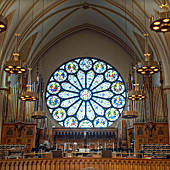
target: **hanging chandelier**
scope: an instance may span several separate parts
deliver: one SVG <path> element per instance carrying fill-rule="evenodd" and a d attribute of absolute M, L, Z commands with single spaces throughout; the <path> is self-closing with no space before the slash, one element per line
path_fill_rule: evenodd
<path fill-rule="evenodd" d="M 164 32 L 162 33 L 169 32 L 170 30 L 170 11 L 167 11 L 168 6 L 167 5 L 166 3 L 165 5 L 165 0 L 164 1 L 164 2 L 160 7 L 162 10 L 162 12 L 158 12 L 157 14 L 151 16 L 150 21 L 150 26 L 151 30 L 155 31 L 156 32 Z"/>
<path fill-rule="evenodd" d="M 122 118 L 128 119 L 132 119 L 138 117 L 138 112 L 136 111 L 131 110 L 131 106 L 130 101 L 129 99 L 128 106 L 128 110 L 123 112 L 122 114 Z"/>
<path fill-rule="evenodd" d="M 6 17 L 0 14 L 0 33 L 4 32 L 5 30 L 6 32 L 8 22 L 6 18 L 4 18 Z"/>
<path fill-rule="evenodd" d="M 137 72 L 143 75 L 148 74 L 152 75 L 152 74 L 156 73 L 160 70 L 160 66 L 158 62 L 156 61 L 151 60 L 150 57 L 150 53 L 148 53 L 148 45 L 147 40 L 148 34 L 144 34 L 145 38 L 145 55 L 144 53 L 145 60 L 141 61 L 143 62 L 138 62 L 137 68 Z"/>
<path fill-rule="evenodd" d="M 46 112 L 45 112 L 41 110 L 41 106 L 39 104 L 38 109 L 38 110 L 31 113 L 31 118 L 38 119 L 43 119 L 47 117 Z"/>
<path fill-rule="evenodd" d="M 26 91 L 21 91 L 23 92 L 19 93 L 19 99 L 23 101 L 33 101 L 37 100 L 37 93 L 32 91 L 31 88 L 32 84 L 31 86 L 31 72 L 32 68 L 28 68 L 29 72 L 28 79 L 28 84 L 26 85 L 27 89 Z"/>
<path fill-rule="evenodd" d="M 44 112 L 44 95 L 43 96 L 44 92 L 44 88 L 43 88 L 44 86 L 42 85 L 43 83 L 41 76 L 41 75 L 40 73 L 40 77 L 39 79 L 38 70 L 38 64 L 37 67 L 37 81 L 36 79 L 37 85 L 38 101 L 38 110 L 37 107 L 35 111 L 31 113 L 31 118 L 38 119 L 43 119 L 47 117 L 46 112 Z M 43 21 L 42 23 L 42 40 L 43 38 Z M 43 1 L 43 15 L 44 13 L 44 0 Z M 41 94 L 43 97 L 43 98 L 41 98 Z M 32 14 L 32 18 L 33 20 L 33 16 Z"/>
<path fill-rule="evenodd" d="M 19 60 L 18 45 L 18 38 L 19 34 L 15 34 L 17 39 L 16 49 L 16 53 L 13 53 L 13 59 L 11 60 L 5 61 L 4 64 L 3 68 L 4 70 L 5 71 L 11 74 L 21 74 L 26 72 L 26 63 L 20 60 Z"/>
<path fill-rule="evenodd" d="M 131 100 L 141 100 L 146 98 L 146 95 L 144 91 L 143 90 L 139 90 L 139 86 L 138 88 L 139 84 L 137 82 L 137 74 L 136 67 L 133 67 L 133 68 L 135 71 L 135 84 L 133 84 L 134 89 L 129 91 L 128 94 L 128 99 Z"/>
<path fill-rule="evenodd" d="M 38 104 L 38 110 L 35 111 L 31 113 L 31 118 L 38 119 L 43 119 L 47 117 L 46 111 L 45 113 L 44 110 L 44 90 L 43 81 L 40 75 L 40 82 L 38 84 L 38 88 L 36 89 L 39 89 Z M 38 76 L 37 74 L 37 79 L 39 79 Z M 42 95 L 43 97 L 43 98 L 41 97 Z M 38 75 L 38 72 L 37 73 Z"/>

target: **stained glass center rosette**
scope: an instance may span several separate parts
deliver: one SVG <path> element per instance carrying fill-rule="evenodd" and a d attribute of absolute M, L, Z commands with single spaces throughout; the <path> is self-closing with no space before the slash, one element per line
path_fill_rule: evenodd
<path fill-rule="evenodd" d="M 84 89 L 84 90 L 80 92 L 80 95 L 81 99 L 85 100 L 89 100 L 91 97 L 92 96 L 91 91 L 90 91 L 86 89 Z"/>
<path fill-rule="evenodd" d="M 108 63 L 98 59 L 94 58 L 87 57 L 85 58 L 79 58 L 71 60 L 62 65 L 56 69 L 49 79 L 46 89 L 46 103 L 50 113 L 51 113 L 53 118 L 62 126 L 69 128 L 90 128 L 94 127 L 98 128 L 102 128 L 110 126 L 119 118 L 125 106 L 126 102 L 126 90 L 125 85 L 123 79 L 116 69 Z"/>

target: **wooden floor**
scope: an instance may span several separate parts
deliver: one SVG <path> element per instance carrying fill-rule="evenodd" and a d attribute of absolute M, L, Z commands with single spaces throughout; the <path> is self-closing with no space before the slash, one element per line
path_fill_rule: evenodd
<path fill-rule="evenodd" d="M 148 159 L 130 158 L 132 159 L 126 158 L 85 158 L 81 157 L 83 158 L 43 158 L 31 159 L 33 158 L 27 159 L 18 159 L 14 160 L 10 159 L 6 160 L 1 160 L 0 163 L 0 170 L 170 170 L 170 160 L 164 159 Z"/>

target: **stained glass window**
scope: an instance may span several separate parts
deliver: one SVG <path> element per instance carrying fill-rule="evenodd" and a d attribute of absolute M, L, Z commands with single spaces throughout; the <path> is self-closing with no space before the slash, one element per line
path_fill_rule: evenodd
<path fill-rule="evenodd" d="M 80 128 L 103 127 L 107 127 L 112 125 L 114 121 L 118 119 L 123 111 L 126 103 L 126 90 L 125 85 L 123 79 L 116 69 L 112 66 L 106 62 L 93 58 L 88 57 L 82 58 L 74 59 L 65 63 L 58 68 L 54 72 L 49 79 L 46 89 L 46 103 L 49 110 L 52 116 L 61 126 L 73 128 L 80 127 Z"/>

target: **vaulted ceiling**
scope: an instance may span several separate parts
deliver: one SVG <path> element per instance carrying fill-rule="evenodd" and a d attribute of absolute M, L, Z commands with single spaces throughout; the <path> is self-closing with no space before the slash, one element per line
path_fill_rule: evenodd
<path fill-rule="evenodd" d="M 126 49 L 134 58 L 137 62 L 144 59 L 143 52 L 144 54 L 144 33 L 149 33 L 149 47 L 155 60 L 162 62 L 165 82 L 165 86 L 170 86 L 170 77 L 168 73 L 170 65 L 169 51 L 170 41 L 170 33 L 156 33 L 150 30 L 149 21 L 151 14 L 155 14 L 156 11 L 161 11 L 159 7 L 163 1 L 159 0 L 11 0 L 9 1 L 3 0 L 0 2 L 1 8 L 1 13 L 7 17 L 8 21 L 8 30 L 0 35 L 1 53 L 0 57 L 1 65 L 0 73 L 4 75 L 3 68 L 3 62 L 8 59 L 12 58 L 12 53 L 15 52 L 16 44 L 16 39 L 15 34 L 20 33 L 18 50 L 19 49 L 21 58 L 33 67 L 43 54 L 53 46 L 56 42 L 69 35 L 83 29 L 90 29 L 110 37 Z M 166 2 L 170 7 L 170 1 L 168 0 Z M 2 82 L 2 75 L 1 82 Z"/>

